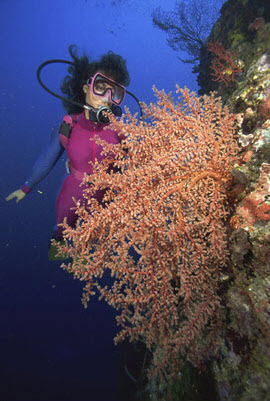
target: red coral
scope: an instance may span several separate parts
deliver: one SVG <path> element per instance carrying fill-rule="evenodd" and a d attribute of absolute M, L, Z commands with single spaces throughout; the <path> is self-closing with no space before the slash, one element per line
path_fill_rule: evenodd
<path fill-rule="evenodd" d="M 253 151 L 251 150 L 247 150 L 243 155 L 240 162 L 242 163 L 240 164 L 244 163 L 248 163 L 250 161 L 253 154 Z"/>
<path fill-rule="evenodd" d="M 265 21 L 263 17 L 260 17 L 256 18 L 250 25 L 249 23 L 248 30 L 251 31 L 262 31 L 264 27 L 265 23 Z"/>
<path fill-rule="evenodd" d="M 215 57 L 212 61 L 210 67 L 214 71 L 210 74 L 214 77 L 213 81 L 223 82 L 227 86 L 229 85 L 230 81 L 234 82 L 235 73 L 236 74 L 242 71 L 242 68 L 237 64 L 236 57 L 235 53 L 233 53 L 225 49 L 223 45 L 219 42 L 208 42 L 207 47 L 210 52 L 214 53 Z"/>
<path fill-rule="evenodd" d="M 270 205 L 265 203 L 262 203 L 256 210 L 256 216 L 261 220 L 266 221 L 270 220 Z"/>
<path fill-rule="evenodd" d="M 260 104 L 258 108 L 258 114 L 261 119 L 266 120 L 270 118 L 270 100 L 269 98 L 267 99 L 263 99 Z"/>
<path fill-rule="evenodd" d="M 238 230 L 240 226 L 240 220 L 241 220 L 240 216 L 236 215 L 235 215 L 231 217 L 230 222 L 229 222 L 231 227 L 235 230 Z"/>
<path fill-rule="evenodd" d="M 248 220 L 250 224 L 254 224 L 257 219 L 264 221 L 266 221 L 270 220 L 270 215 L 269 213 L 270 209 L 270 205 L 266 203 L 261 199 L 256 198 L 256 194 L 258 197 L 258 192 L 255 192 L 245 198 L 243 202 L 243 209 L 247 210 L 249 214 L 249 219 L 246 220 Z"/>
<path fill-rule="evenodd" d="M 65 225 L 66 246 L 61 249 L 74 259 L 64 268 L 86 283 L 83 301 L 85 305 L 97 290 L 104 299 L 119 312 L 117 320 L 122 329 L 115 339 L 116 343 L 128 336 L 130 340 L 142 340 L 153 353 L 152 373 L 169 376 L 179 371 L 179 359 L 184 355 L 199 367 L 206 358 L 216 352 L 223 313 L 218 294 L 219 277 L 227 261 L 226 230 L 224 222 L 228 214 L 227 199 L 227 190 L 231 180 L 230 171 L 237 157 L 238 148 L 234 136 L 234 118 L 214 95 L 197 98 L 196 94 L 177 88 L 182 100 L 174 104 L 170 96 L 156 90 L 158 102 L 145 107 L 145 113 L 152 121 L 139 123 L 130 115 L 126 122 L 113 119 L 113 127 L 126 137 L 122 144 L 114 146 L 117 166 L 123 173 L 108 173 L 106 165 L 94 165 L 94 174 L 90 177 L 85 177 L 84 182 L 92 184 L 85 193 L 87 203 L 83 205 L 77 204 L 78 221 L 75 229 Z M 106 207 L 99 205 L 92 196 L 95 191 L 102 188 L 108 188 L 104 199 Z M 113 284 L 103 287 L 99 280 L 108 269 L 114 278 Z M 103 143 L 106 152 L 112 153 L 112 146 Z M 137 262 L 131 254 L 131 249 L 137 253 Z"/>

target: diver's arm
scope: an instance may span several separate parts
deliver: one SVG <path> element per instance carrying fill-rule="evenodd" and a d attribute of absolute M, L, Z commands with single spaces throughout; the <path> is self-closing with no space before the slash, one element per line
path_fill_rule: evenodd
<path fill-rule="evenodd" d="M 8 201 L 15 198 L 17 203 L 28 193 L 32 190 L 34 186 L 38 184 L 51 170 L 54 166 L 63 153 L 65 149 L 61 144 L 59 139 L 59 135 L 57 130 L 53 130 L 49 143 L 35 163 L 32 169 L 31 173 L 25 182 L 21 189 L 19 189 L 11 193 L 6 199 Z"/>
<path fill-rule="evenodd" d="M 61 144 L 59 138 L 58 130 L 54 129 L 51 136 L 49 143 L 35 163 L 29 176 L 22 187 L 21 190 L 27 194 L 32 190 L 34 186 L 38 184 L 52 169 L 65 150 Z"/>

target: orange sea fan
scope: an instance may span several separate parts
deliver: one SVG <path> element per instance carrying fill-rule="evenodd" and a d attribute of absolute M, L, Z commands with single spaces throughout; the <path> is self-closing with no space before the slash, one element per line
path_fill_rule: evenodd
<path fill-rule="evenodd" d="M 238 149 L 234 136 L 234 117 L 213 94 L 199 98 L 188 90 L 177 87 L 179 98 L 177 102 L 163 92 L 154 88 L 158 102 L 143 107 L 148 120 L 138 122 L 127 110 L 126 117 L 118 121 L 112 116 L 112 127 L 126 138 L 122 143 L 113 147 L 96 138 L 97 142 L 103 145 L 105 153 L 115 155 L 115 164 L 119 172 L 107 172 L 107 163 L 95 164 L 93 175 L 83 178 L 89 186 L 85 193 L 85 204 L 77 204 L 78 220 L 75 229 L 65 225 L 66 246 L 62 249 L 68 251 L 73 260 L 64 268 L 86 283 L 83 299 L 85 305 L 96 292 L 118 311 L 117 322 L 122 327 L 115 339 L 116 343 L 127 337 L 131 340 L 142 340 L 153 353 L 153 362 L 151 372 L 170 376 L 179 370 L 179 358 L 184 356 L 198 366 L 215 351 L 222 318 L 222 310 L 218 294 L 218 279 L 227 261 L 227 242 L 224 222 L 228 214 L 227 191 L 231 181 L 231 169 L 236 160 Z M 111 286 L 102 287 L 99 280 L 107 270 L 114 277 Z M 92 195 L 98 189 L 106 189 L 103 205 L 99 205 Z"/>
<path fill-rule="evenodd" d="M 212 61 L 210 67 L 212 70 L 211 74 L 213 77 L 213 81 L 223 82 L 227 87 L 230 82 L 234 82 L 235 75 L 243 71 L 242 67 L 238 65 L 236 54 L 225 49 L 223 45 L 219 42 L 207 42 L 207 49 L 215 55 L 214 59 Z"/>

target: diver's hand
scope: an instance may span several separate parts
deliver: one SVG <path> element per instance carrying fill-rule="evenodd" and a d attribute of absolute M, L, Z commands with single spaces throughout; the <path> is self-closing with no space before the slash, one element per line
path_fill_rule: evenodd
<path fill-rule="evenodd" d="M 25 196 L 26 194 L 20 189 L 17 190 L 13 192 L 8 196 L 4 199 L 6 199 L 6 201 L 10 201 L 11 199 L 16 198 L 16 203 L 17 203 L 22 200 Z"/>

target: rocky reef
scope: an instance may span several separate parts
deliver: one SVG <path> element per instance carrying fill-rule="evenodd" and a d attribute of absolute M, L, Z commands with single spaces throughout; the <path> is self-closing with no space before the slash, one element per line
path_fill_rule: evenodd
<path fill-rule="evenodd" d="M 220 350 L 221 357 L 212 364 L 212 370 L 220 401 L 268 401 L 270 396 L 270 225 L 270 22 L 269 3 L 263 0 L 228 0 L 222 7 L 221 16 L 213 28 L 209 38 L 209 42 L 218 44 L 218 49 L 226 49 L 226 58 L 220 51 L 210 52 L 206 48 L 202 50 L 198 79 L 202 94 L 215 90 L 222 98 L 224 103 L 237 115 L 238 127 L 238 142 L 242 146 L 239 161 L 231 171 L 235 181 L 232 191 L 233 212 L 229 220 L 228 232 L 230 255 L 230 263 L 221 296 L 226 309 L 226 322 Z M 213 61 L 216 57 L 220 63 L 214 65 L 217 71 L 213 70 Z M 240 66 L 233 76 L 233 69 L 235 65 Z M 227 73 L 226 80 L 222 79 Z"/>

